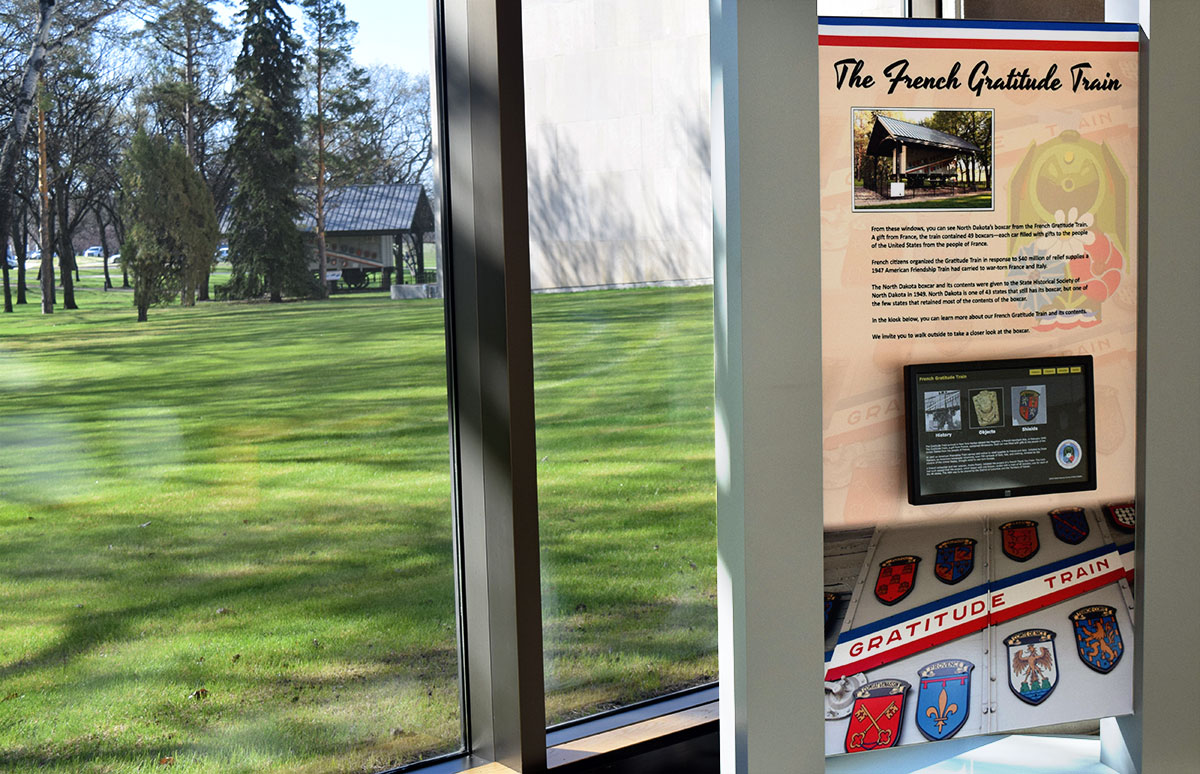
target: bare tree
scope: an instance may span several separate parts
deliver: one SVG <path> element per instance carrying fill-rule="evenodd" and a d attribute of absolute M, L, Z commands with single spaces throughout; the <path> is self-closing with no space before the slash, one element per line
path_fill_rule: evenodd
<path fill-rule="evenodd" d="M 42 103 L 45 107 L 45 120 L 49 131 L 46 143 L 47 170 L 46 177 L 54 220 L 54 238 L 51 245 L 43 244 L 43 254 L 57 248 L 65 309 L 77 308 L 74 296 L 74 280 L 78 279 L 74 236 L 89 214 L 114 184 L 122 139 L 121 114 L 134 88 L 130 67 L 124 67 L 119 57 L 107 51 L 93 52 L 79 44 L 62 51 L 58 59 L 45 71 Z"/>
<path fill-rule="evenodd" d="M 124 9 L 133 7 L 140 0 L 21 0 L 17 0 L 0 21 L 10 49 L 19 48 L 24 42 L 28 54 L 20 68 L 13 99 L 12 115 L 8 122 L 0 149 L 0 235 L 10 233 L 11 208 L 16 162 L 29 125 L 39 78 L 48 61 L 62 46 L 96 29 L 97 25 Z M 8 264 L 3 260 L 4 311 L 12 312 L 12 304 Z M 51 258 L 50 251 L 43 250 L 43 268 L 47 267 Z"/>
<path fill-rule="evenodd" d="M 428 76 L 414 75 L 395 67 L 377 66 L 369 69 L 370 83 L 369 93 L 377 119 L 374 136 L 367 138 L 372 148 L 376 162 L 369 175 L 373 182 L 388 183 L 417 183 L 429 186 L 432 170 L 432 131 L 430 117 L 430 94 Z"/>

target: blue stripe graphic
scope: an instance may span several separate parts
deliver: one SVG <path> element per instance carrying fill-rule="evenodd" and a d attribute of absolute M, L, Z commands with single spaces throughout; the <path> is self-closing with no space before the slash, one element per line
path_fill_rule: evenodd
<path fill-rule="evenodd" d="M 946 607 L 951 607 L 961 602 L 992 590 L 1001 590 L 1066 567 L 1087 561 L 1111 552 L 1118 548 L 1113 544 L 1106 544 L 1100 547 L 997 581 L 981 584 L 958 593 L 932 601 L 908 611 L 900 612 L 874 622 L 857 627 L 839 635 L 837 642 L 840 644 L 923 616 Z"/>
<path fill-rule="evenodd" d="M 818 24 L 832 26 L 884 27 L 940 29 L 962 30 L 967 29 L 1068 31 L 1099 32 L 1139 32 L 1140 26 L 1135 23 L 1016 21 L 932 19 L 896 19 L 824 16 L 818 18 Z"/>
<path fill-rule="evenodd" d="M 952 595 L 930 602 L 908 611 L 901 612 L 880 620 L 850 630 L 840 635 L 838 639 L 839 643 L 855 639 L 863 635 L 901 623 L 937 610 L 977 596 L 987 591 L 988 585 L 984 583 Z"/>

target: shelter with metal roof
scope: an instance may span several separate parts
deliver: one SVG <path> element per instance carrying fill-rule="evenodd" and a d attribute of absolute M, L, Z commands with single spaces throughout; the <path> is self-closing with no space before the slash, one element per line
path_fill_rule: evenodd
<path fill-rule="evenodd" d="M 919 187 L 930 181 L 935 183 L 953 180 L 958 174 L 958 160 L 965 156 L 972 159 L 984 153 L 977 145 L 964 139 L 945 132 L 876 113 L 875 120 L 866 150 L 866 156 L 891 160 L 890 180 L 907 182 L 911 187 Z M 873 181 L 880 187 L 887 176 L 876 165 L 873 169 L 864 171 L 864 180 L 870 188 Z"/>
<path fill-rule="evenodd" d="M 433 212 L 423 186 L 415 184 L 377 184 L 330 187 L 325 193 L 325 227 L 328 267 L 342 283 L 354 287 L 365 287 L 376 273 L 382 274 L 382 286 L 385 290 L 392 284 L 393 274 L 398 267 L 407 267 L 417 283 L 427 282 L 424 260 L 424 243 L 434 228 Z M 297 225 L 307 234 L 316 234 L 315 191 L 307 188 L 301 195 L 307 206 Z M 313 268 L 317 262 L 314 245 Z"/>

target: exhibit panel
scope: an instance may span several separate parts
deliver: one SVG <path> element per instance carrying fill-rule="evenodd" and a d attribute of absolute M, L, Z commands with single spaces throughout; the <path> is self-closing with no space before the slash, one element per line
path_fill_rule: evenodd
<path fill-rule="evenodd" d="M 1136 447 L 1138 35 L 1137 25 L 820 18 L 819 25 L 822 218 L 821 246 L 824 520 L 826 535 L 826 753 L 834 754 L 1128 713 L 1133 709 L 1132 665 Z M 853 584 L 847 581 L 850 558 L 862 562 Z"/>
<path fill-rule="evenodd" d="M 905 716 L 887 718 L 899 724 L 887 741 L 902 744 L 1124 714 L 1132 711 L 1132 619 L 1134 603 L 1122 557 L 1099 507 L 1077 506 L 1019 518 L 975 519 L 877 528 L 869 535 L 859 531 L 827 533 L 827 543 L 840 556 L 858 556 L 862 566 L 826 651 L 826 752 L 830 754 L 852 751 L 847 743 L 855 697 L 863 689 L 882 680 L 906 682 L 909 687 L 896 695 Z M 833 561 L 826 573 L 827 589 L 838 585 L 839 562 Z M 951 677 L 959 681 L 942 702 L 939 688 Z M 854 542 L 860 550 L 846 550 Z"/>

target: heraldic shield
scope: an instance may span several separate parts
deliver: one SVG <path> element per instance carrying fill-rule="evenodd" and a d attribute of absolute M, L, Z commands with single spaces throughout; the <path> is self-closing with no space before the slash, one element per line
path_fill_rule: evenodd
<path fill-rule="evenodd" d="M 1018 401 L 1018 410 L 1021 417 L 1025 422 L 1034 422 L 1038 415 L 1040 400 L 1040 393 L 1036 390 L 1027 389 L 1020 391 Z"/>
<path fill-rule="evenodd" d="M 1014 694 L 1023 701 L 1033 705 L 1042 703 L 1055 688 L 1058 680 L 1056 653 L 1054 643 L 1057 633 L 1042 629 L 1030 629 L 1013 634 L 1004 640 L 1007 650 L 1007 660 L 1009 664 L 1009 685 Z"/>
<path fill-rule="evenodd" d="M 1112 671 L 1120 660 L 1124 651 L 1123 640 L 1118 627 L 1115 608 L 1103 605 L 1093 605 L 1078 609 L 1069 615 L 1073 625 L 1077 651 L 1081 659 L 1087 666 L 1100 673 L 1106 674 Z"/>
<path fill-rule="evenodd" d="M 1054 534 L 1061 541 L 1071 545 L 1078 545 L 1090 535 L 1090 529 L 1084 509 L 1079 507 L 1068 507 L 1051 510 L 1049 514 Z"/>
<path fill-rule="evenodd" d="M 1124 533 L 1134 533 L 1136 529 L 1136 506 L 1134 502 L 1110 504 L 1103 505 L 1103 509 L 1113 527 Z"/>
<path fill-rule="evenodd" d="M 868 683 L 856 691 L 845 743 L 846 753 L 889 748 L 897 743 L 900 733 L 905 700 L 910 684 L 902 680 L 886 679 Z"/>
<path fill-rule="evenodd" d="M 1002 543 L 1003 553 L 1011 559 L 1024 562 L 1033 557 L 1038 551 L 1040 546 L 1037 530 L 1037 522 L 1030 520 L 1014 520 L 1001 525 Z"/>
<path fill-rule="evenodd" d="M 969 714 L 971 673 L 974 667 L 971 662 L 957 659 L 948 659 L 931 663 L 917 671 L 920 678 L 916 712 L 916 724 L 920 732 L 931 741 L 938 741 L 952 737 L 962 728 Z"/>
<path fill-rule="evenodd" d="M 974 559 L 976 540 L 969 538 L 958 538 L 945 541 L 936 545 L 935 574 L 938 579 L 948 584 L 956 584 L 972 572 L 974 565 Z"/>
<path fill-rule="evenodd" d="M 916 569 L 921 557 L 906 555 L 891 558 L 881 562 L 875 590 L 876 597 L 883 603 L 887 605 L 894 605 L 906 597 L 915 586 Z"/>

